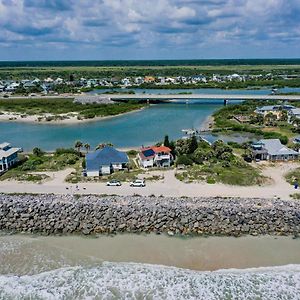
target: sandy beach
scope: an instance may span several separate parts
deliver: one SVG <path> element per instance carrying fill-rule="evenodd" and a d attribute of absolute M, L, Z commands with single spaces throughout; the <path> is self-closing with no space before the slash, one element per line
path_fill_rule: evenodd
<path fill-rule="evenodd" d="M 200 130 L 203 131 L 208 131 L 212 129 L 214 122 L 214 117 L 211 115 L 207 117 L 200 127 Z"/>
<path fill-rule="evenodd" d="M 147 107 L 142 107 L 142 108 L 135 110 L 116 115 L 95 117 L 91 119 L 78 119 L 78 112 L 72 112 L 65 114 L 59 114 L 55 115 L 51 114 L 29 115 L 24 114 L 5 111 L 2 111 L 2 114 L 0 114 L 0 122 L 16 122 L 36 124 L 36 123 L 41 124 L 65 125 L 73 125 L 85 123 L 90 122 L 96 122 L 105 120 L 122 116 L 138 112 L 146 108 Z"/>
<path fill-rule="evenodd" d="M 36 183 L 9 181 L 0 181 L 0 192 L 5 193 L 43 193 L 64 194 L 68 193 L 73 194 L 102 194 L 127 196 L 137 194 L 145 196 L 155 195 L 158 196 L 162 195 L 166 196 L 175 197 L 185 196 L 190 197 L 237 197 L 274 198 L 289 199 L 290 195 L 297 192 L 284 178 L 284 174 L 298 167 L 298 163 L 280 163 L 275 166 L 270 165 L 263 167 L 262 174 L 270 178 L 270 183 L 263 186 L 234 186 L 217 183 L 215 184 L 208 184 L 204 182 L 184 183 L 175 178 L 175 174 L 176 170 L 154 171 L 148 174 L 162 176 L 164 180 L 156 181 L 148 181 L 145 188 L 131 188 L 128 183 L 123 183 L 122 187 L 108 187 L 104 182 L 71 184 L 64 181 L 68 174 L 74 170 L 68 169 L 57 172 L 42 172 L 50 177 L 50 180 L 40 183 Z M 146 178 L 150 175 L 141 174 L 139 178 Z"/>

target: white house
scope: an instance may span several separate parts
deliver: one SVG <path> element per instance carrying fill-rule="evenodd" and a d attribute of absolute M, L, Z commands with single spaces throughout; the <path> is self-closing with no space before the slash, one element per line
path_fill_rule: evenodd
<path fill-rule="evenodd" d="M 163 146 L 154 146 L 150 147 L 145 147 L 141 149 L 138 155 L 138 157 L 141 167 L 146 168 L 155 167 L 153 166 L 162 167 L 170 167 L 172 160 L 173 162 L 173 157 L 171 153 L 171 149 L 167 147 Z"/>
<path fill-rule="evenodd" d="M 281 144 L 280 140 L 278 139 L 262 139 L 256 143 L 252 144 L 252 152 L 255 159 L 264 160 L 279 161 L 283 161 L 294 160 L 299 158 L 300 153 L 297 152 Z"/>
<path fill-rule="evenodd" d="M 2 174 L 18 162 L 18 153 L 22 151 L 22 149 L 20 148 L 12 148 L 10 144 L 5 142 L 5 143 L 0 144 L 0 174 Z"/>

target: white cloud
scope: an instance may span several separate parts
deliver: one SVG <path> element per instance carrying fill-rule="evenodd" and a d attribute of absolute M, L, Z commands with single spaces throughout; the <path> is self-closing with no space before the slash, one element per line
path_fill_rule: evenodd
<path fill-rule="evenodd" d="M 198 45 L 221 49 L 222 45 L 229 44 L 233 41 L 240 47 L 245 47 L 254 43 L 263 46 L 285 44 L 287 39 L 296 41 L 300 39 L 300 0 L 232 0 L 89 0 L 0 0 L 0 46 L 9 44 L 13 47 L 19 43 L 30 42 L 32 46 L 36 45 L 59 44 L 64 48 L 68 48 L 68 43 L 84 44 L 86 49 L 89 43 L 91 48 L 105 48 L 123 47 L 133 51 L 137 49 L 154 48 L 158 51 L 162 48 L 168 48 L 184 46 L 191 47 Z"/>

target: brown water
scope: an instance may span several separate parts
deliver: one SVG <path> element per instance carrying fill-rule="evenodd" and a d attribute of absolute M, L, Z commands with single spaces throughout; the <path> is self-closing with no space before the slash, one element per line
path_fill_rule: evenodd
<path fill-rule="evenodd" d="M 41 237 L 43 236 L 9 235 L 0 236 L 0 299 L 81 299 L 89 297 L 98 299 L 262 299 L 297 299 L 300 292 L 300 239 L 293 239 L 289 237 L 255 237 L 249 236 L 237 238 L 227 237 L 200 237 L 186 238 L 170 237 L 163 235 L 126 235 L 92 237 L 70 236 L 59 237 L 55 236 Z M 214 270 L 227 269 L 220 271 Z"/>
<path fill-rule="evenodd" d="M 198 237 L 186 238 L 170 237 L 163 235 L 125 235 L 91 237 L 71 236 L 60 237 L 56 236 L 50 236 L 46 237 L 36 236 L 17 235 L 0 237 L 0 273 L 7 273 L 14 272 L 19 273 L 17 269 L 23 269 L 21 273 L 33 273 L 28 269 L 40 270 L 50 270 L 57 267 L 69 265 L 71 266 L 95 263 L 101 263 L 105 261 L 114 262 L 130 262 L 163 265 L 202 271 L 235 268 L 239 269 L 294 264 L 300 264 L 300 239 L 293 239 L 289 237 L 257 237 L 249 236 L 237 238 L 231 237 Z"/>

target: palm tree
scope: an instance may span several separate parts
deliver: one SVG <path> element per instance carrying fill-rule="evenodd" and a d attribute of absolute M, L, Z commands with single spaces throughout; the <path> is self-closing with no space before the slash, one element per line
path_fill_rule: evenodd
<path fill-rule="evenodd" d="M 96 150 L 100 150 L 104 148 L 105 146 L 105 144 L 103 143 L 101 143 L 97 145 Z"/>
<path fill-rule="evenodd" d="M 82 142 L 78 140 L 78 141 L 75 142 L 75 149 L 76 147 L 79 153 L 81 149 L 83 145 L 83 143 Z"/>
<path fill-rule="evenodd" d="M 87 154 L 90 149 L 90 144 L 86 143 L 84 146 L 84 149 L 85 147 Z"/>
<path fill-rule="evenodd" d="M 98 147 L 97 145 L 96 150 L 100 150 L 107 146 L 111 147 L 115 146 L 110 142 L 106 143 L 102 143 L 98 144 Z"/>

